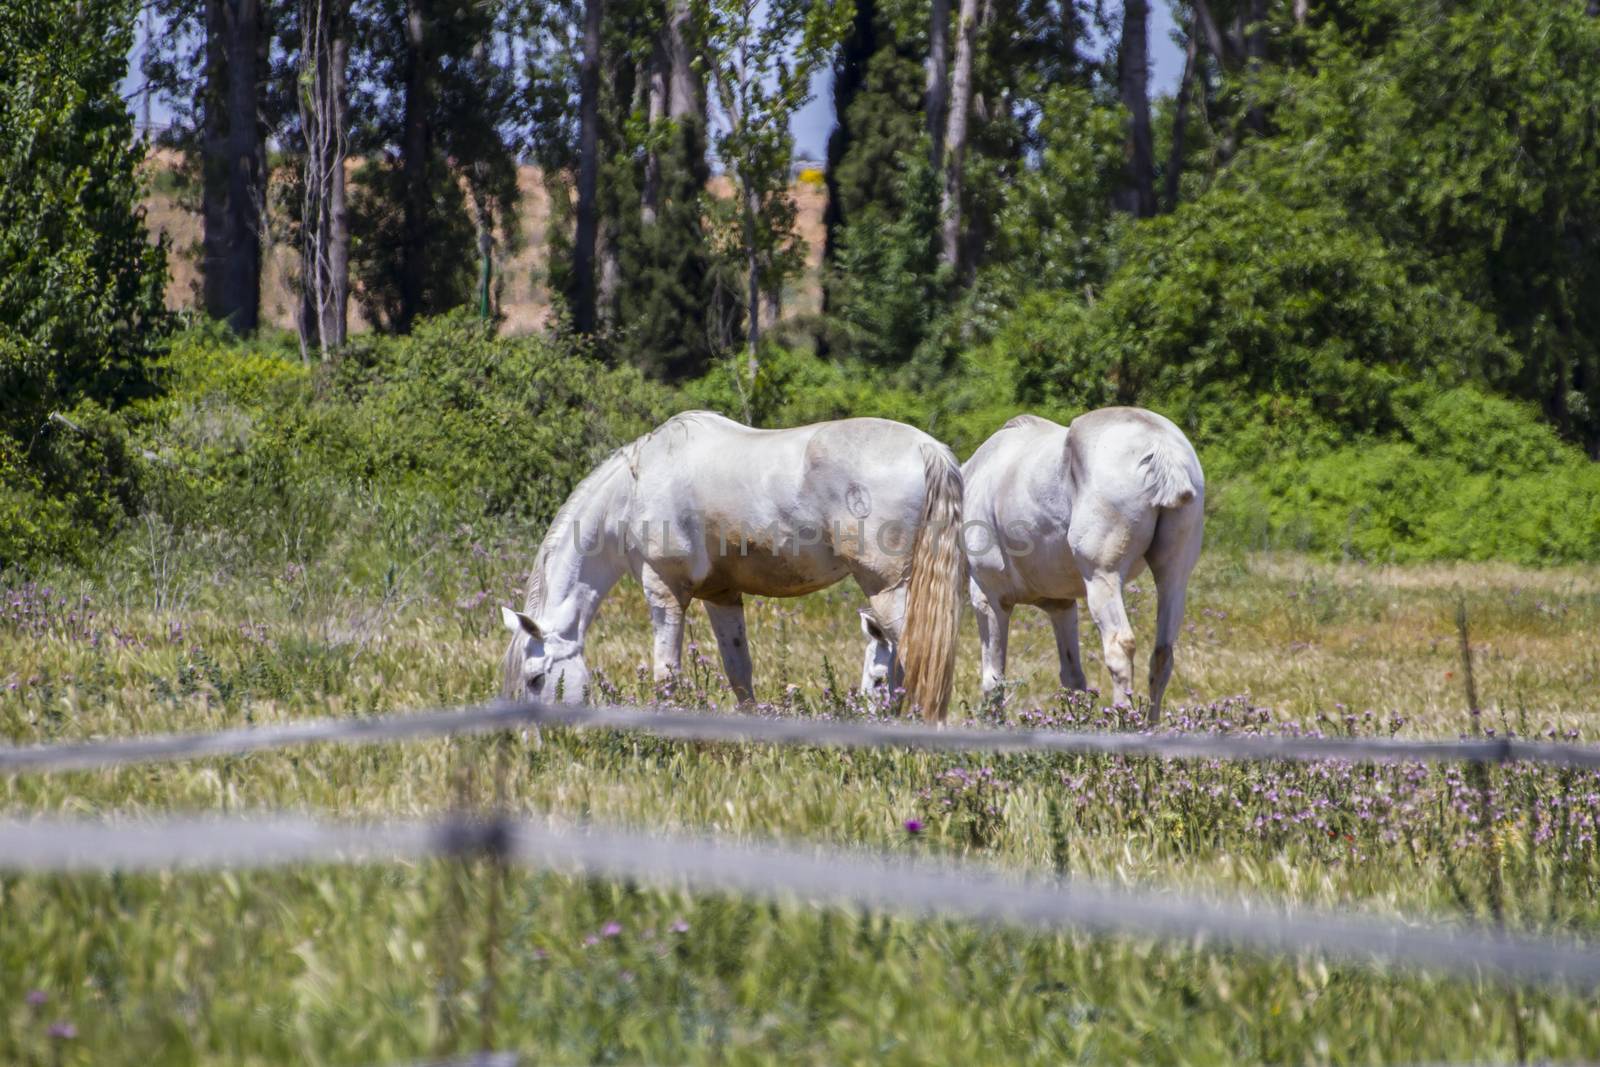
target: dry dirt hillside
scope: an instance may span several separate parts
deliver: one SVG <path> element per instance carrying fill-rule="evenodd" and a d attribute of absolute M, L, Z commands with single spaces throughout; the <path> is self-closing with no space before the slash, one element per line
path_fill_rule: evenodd
<path fill-rule="evenodd" d="M 502 309 L 508 334 L 538 329 L 549 315 L 550 301 L 545 282 L 549 243 L 550 195 L 539 168 L 527 166 L 520 168 L 520 241 L 516 254 L 496 265 L 502 273 Z M 179 160 L 169 151 L 157 151 L 151 155 L 152 181 L 145 203 L 151 230 L 166 235 L 172 246 L 167 302 L 174 309 L 194 307 L 199 303 L 198 248 L 202 228 L 193 193 L 180 193 L 173 178 Z M 817 273 L 821 257 L 825 192 L 820 182 L 797 181 L 790 191 L 796 202 L 799 237 L 807 245 L 807 271 L 785 295 L 785 315 L 813 312 L 818 308 Z M 296 251 L 288 245 L 280 224 L 269 224 L 269 248 L 263 286 L 263 319 L 275 325 L 291 329 L 298 261 Z M 358 301 L 351 301 L 351 327 L 354 332 L 368 328 Z M 711 189 L 717 196 L 729 196 L 732 187 L 725 177 L 713 178 Z"/>

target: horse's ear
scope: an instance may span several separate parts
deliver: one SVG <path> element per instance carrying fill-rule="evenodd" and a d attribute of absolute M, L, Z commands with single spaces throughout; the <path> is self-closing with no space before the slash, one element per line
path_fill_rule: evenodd
<path fill-rule="evenodd" d="M 859 609 L 863 634 L 870 639 L 879 642 L 887 643 L 888 639 L 872 615 L 866 609 Z"/>
<path fill-rule="evenodd" d="M 542 638 L 542 633 L 536 622 L 527 614 L 516 611 L 508 606 L 501 605 L 501 612 L 502 622 L 506 629 L 514 633 L 523 632 L 536 639 Z"/>

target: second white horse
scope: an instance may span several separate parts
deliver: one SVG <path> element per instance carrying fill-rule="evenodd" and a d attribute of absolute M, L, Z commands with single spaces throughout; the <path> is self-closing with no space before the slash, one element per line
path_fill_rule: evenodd
<path fill-rule="evenodd" d="M 1122 599 L 1125 585 L 1148 565 L 1158 590 L 1156 631 L 1149 669 L 1150 701 L 1156 718 L 1171 674 L 1188 579 L 1201 551 L 1205 482 L 1197 455 L 1184 434 L 1169 420 L 1141 408 L 1098 409 L 1076 418 L 1068 427 L 1031 415 L 1017 416 L 987 440 L 963 466 L 965 535 L 971 596 L 982 646 L 982 688 L 987 694 L 1002 682 L 1012 609 L 1019 604 L 1037 605 L 1048 614 L 1055 632 L 1063 687 L 1087 688 L 1079 651 L 1077 601 L 1084 598 L 1101 633 L 1104 659 L 1118 698 L 1132 698 L 1135 636 Z"/>

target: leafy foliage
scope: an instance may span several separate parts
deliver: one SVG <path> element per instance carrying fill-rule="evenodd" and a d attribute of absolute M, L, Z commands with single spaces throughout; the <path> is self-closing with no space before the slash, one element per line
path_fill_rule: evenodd
<path fill-rule="evenodd" d="M 1593 451 L 1600 447 L 1600 258 L 1593 252 L 1600 239 L 1600 77 L 1592 58 L 1600 51 L 1600 23 L 1581 0 L 1506 5 L 1492 0 L 1349 0 L 1309 36 L 1307 64 L 1280 67 L 1260 91 L 1273 107 L 1274 135 L 1224 176 L 1228 183 L 1259 190 L 1264 198 L 1296 204 L 1334 202 L 1393 246 L 1429 262 L 1439 284 L 1488 313 L 1520 360 L 1495 362 L 1483 370 L 1493 384 L 1537 403 L 1555 426 Z"/>
<path fill-rule="evenodd" d="M 869 203 L 839 230 L 833 261 L 829 269 L 829 349 L 882 368 L 905 364 L 932 333 L 945 309 L 948 280 L 939 270 L 939 232 L 940 194 L 938 178 L 925 159 L 915 156 L 903 159 L 904 170 L 897 199 L 901 206 L 896 215 L 889 215 L 890 207 Z"/>
<path fill-rule="evenodd" d="M 495 339 L 489 326 L 465 312 L 422 322 L 404 339 L 371 334 L 353 339 L 339 363 L 310 373 L 298 363 L 295 351 L 261 344 L 243 353 L 208 332 L 182 334 L 163 363 L 171 393 L 148 407 L 152 443 L 171 464 L 153 489 L 150 504 L 173 527 L 245 539 L 247 552 L 276 551 L 288 543 L 305 552 L 361 529 L 384 531 L 384 537 L 451 529 L 456 523 L 507 520 L 537 525 L 551 516 L 572 487 L 609 451 L 657 422 L 665 410 L 662 395 L 631 370 L 606 370 L 591 357 L 538 338 Z"/>
<path fill-rule="evenodd" d="M 1338 433 L 1389 432 L 1399 427 L 1392 405 L 1395 387 L 1413 381 L 1459 382 L 1515 364 L 1515 354 L 1496 333 L 1491 319 L 1448 290 L 1431 283 L 1423 271 L 1331 206 L 1294 209 L 1260 196 L 1219 189 L 1173 214 L 1132 229 L 1117 248 L 1118 263 L 1095 301 L 1041 321 L 1025 310 L 1014 332 L 1051 334 L 1059 361 L 1045 344 L 1034 342 L 1017 354 L 1025 388 L 1035 396 L 1064 396 L 1094 377 L 1103 382 L 1103 395 L 1123 403 L 1163 401 L 1202 439 L 1214 439 L 1227 427 L 1214 422 L 1258 397 L 1281 395 L 1304 396 L 1310 415 Z"/>
<path fill-rule="evenodd" d="M 132 142 L 132 123 L 119 94 L 136 8 L 114 0 L 46 0 L 0 9 L 0 87 L 0 296 L 0 566 L 39 553 L 80 551 L 114 522 L 134 487 L 117 420 L 107 414 L 151 389 L 146 363 L 164 328 L 165 248 L 149 242 L 140 203 L 142 150 Z"/>

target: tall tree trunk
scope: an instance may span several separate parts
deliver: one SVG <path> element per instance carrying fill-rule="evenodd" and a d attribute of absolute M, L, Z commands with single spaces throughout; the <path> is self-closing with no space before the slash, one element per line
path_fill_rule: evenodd
<path fill-rule="evenodd" d="M 694 66 L 695 52 L 692 39 L 693 27 L 689 0 L 671 0 L 666 40 L 670 72 L 669 99 L 669 117 L 676 121 L 692 120 L 704 125 L 706 104 L 702 75 Z"/>
<path fill-rule="evenodd" d="M 961 237 L 961 206 L 964 159 L 968 135 L 968 121 L 973 91 L 972 78 L 978 11 L 978 0 L 961 0 L 945 147 L 946 152 L 944 189 L 941 203 L 942 223 L 941 261 L 959 269 Z"/>
<path fill-rule="evenodd" d="M 1252 82 L 1257 81 L 1268 57 L 1267 19 L 1268 15 L 1267 0 L 1249 0 L 1247 12 L 1248 25 L 1245 29 L 1245 50 Z M 1250 129 L 1258 135 L 1265 134 L 1267 125 L 1265 113 L 1258 105 L 1248 110 L 1247 121 Z"/>
<path fill-rule="evenodd" d="M 666 33 L 664 29 L 654 37 L 650 55 L 645 64 L 645 76 L 647 100 L 646 110 L 649 130 L 652 135 L 659 135 L 662 121 L 667 117 L 669 68 L 667 43 L 664 39 Z M 659 150 L 653 145 L 646 158 L 641 199 L 641 222 L 647 226 L 656 222 L 661 200 L 661 163 Z"/>
<path fill-rule="evenodd" d="M 931 144 L 931 165 L 936 173 L 941 167 L 943 162 L 946 110 L 949 88 L 949 42 L 950 0 L 931 0 L 930 43 L 926 74 L 925 113 L 928 133 Z"/>
<path fill-rule="evenodd" d="M 303 358 L 314 348 L 323 359 L 339 349 L 346 339 L 348 292 L 348 221 L 346 203 L 345 163 L 348 149 L 348 0 L 300 0 L 299 11 L 302 38 L 299 79 L 299 104 L 305 144 L 302 211 L 300 344 Z"/>
<path fill-rule="evenodd" d="M 616 322 L 617 306 L 622 282 L 619 244 L 613 220 L 606 220 L 598 226 L 596 254 L 597 268 L 597 298 L 596 315 L 597 323 L 603 327 L 612 325 Z"/>
<path fill-rule="evenodd" d="M 480 318 L 486 321 L 494 317 L 493 284 L 494 214 L 490 199 L 481 174 L 482 167 L 479 163 L 476 167 L 479 172 L 470 184 L 470 192 L 473 205 L 480 267 L 478 300 Z"/>
<path fill-rule="evenodd" d="M 832 85 L 834 124 L 827 141 L 824 174 L 827 195 L 823 214 L 824 236 L 823 262 L 833 264 L 837 237 L 846 220 L 839 180 L 840 170 L 852 144 L 854 130 L 850 120 L 850 110 L 865 85 L 869 61 L 878 49 L 876 18 L 876 0 L 856 0 L 851 28 L 841 42 L 834 61 Z M 827 340 L 825 331 L 818 336 L 819 352 L 826 354 Z M 828 310 L 829 288 L 825 283 L 822 296 L 822 311 Z"/>
<path fill-rule="evenodd" d="M 348 329 L 350 231 L 347 190 L 347 169 L 349 118 L 348 69 L 350 44 L 348 18 L 346 17 L 333 41 L 332 72 L 334 87 L 334 121 L 339 132 L 337 164 L 329 174 L 328 197 L 328 266 L 330 297 L 324 308 L 323 339 L 336 349 L 342 347 L 347 339 Z M 348 15 L 348 0 L 342 6 Z"/>
<path fill-rule="evenodd" d="M 1129 130 L 1124 152 L 1126 187 L 1118 197 L 1120 209 L 1140 217 L 1150 217 L 1156 213 L 1154 186 L 1154 154 L 1148 94 L 1148 0 L 1125 0 L 1118 58 L 1120 100 L 1129 114 Z"/>
<path fill-rule="evenodd" d="M 402 147 L 403 187 L 403 228 L 399 270 L 399 305 L 396 329 L 408 333 L 415 319 L 423 312 L 428 271 L 427 254 L 431 199 L 430 172 L 432 165 L 432 58 L 428 51 L 428 0 L 405 0 L 405 37 L 407 58 Z"/>
<path fill-rule="evenodd" d="M 263 11 L 259 0 L 206 0 L 205 93 L 203 108 L 202 243 L 203 296 L 207 312 L 243 335 L 254 331 L 259 322 L 266 179 L 265 137 L 258 111 L 260 87 L 264 79 L 267 36 Z"/>
<path fill-rule="evenodd" d="M 753 380 L 759 368 L 758 356 L 761 333 L 761 259 L 757 239 L 757 228 L 761 205 L 758 194 L 752 189 L 745 196 L 744 238 L 747 273 L 747 361 L 749 374 Z"/>
<path fill-rule="evenodd" d="M 1294 0 L 1293 13 L 1297 27 L 1304 27 L 1308 19 L 1309 11 L 1309 0 Z M 1600 0 L 1591 0 L 1591 12 L 1600 4 Z"/>
<path fill-rule="evenodd" d="M 1233 60 L 1230 44 L 1222 34 L 1209 6 L 1208 0 L 1191 0 L 1191 4 L 1197 26 L 1203 36 L 1206 48 L 1220 68 L 1231 68 Z"/>
<path fill-rule="evenodd" d="M 1192 20 L 1186 31 L 1185 62 L 1176 101 L 1171 142 L 1165 177 L 1164 208 L 1169 212 L 1175 209 L 1178 204 L 1185 146 L 1186 130 L 1198 58 L 1198 42 L 1196 29 Z"/>
<path fill-rule="evenodd" d="M 690 0 L 671 0 L 666 40 L 669 71 L 667 104 L 668 116 L 675 125 L 675 135 L 685 147 L 688 157 L 687 182 L 698 197 L 711 177 L 707 157 L 707 97 L 703 73 L 694 65 L 697 54 Z"/>
<path fill-rule="evenodd" d="M 574 246 L 574 328 L 581 334 L 593 333 L 597 325 L 596 260 L 598 225 L 599 117 L 599 88 L 602 0 L 585 0 L 583 51 L 580 66 L 579 152 L 578 199 Z"/>

